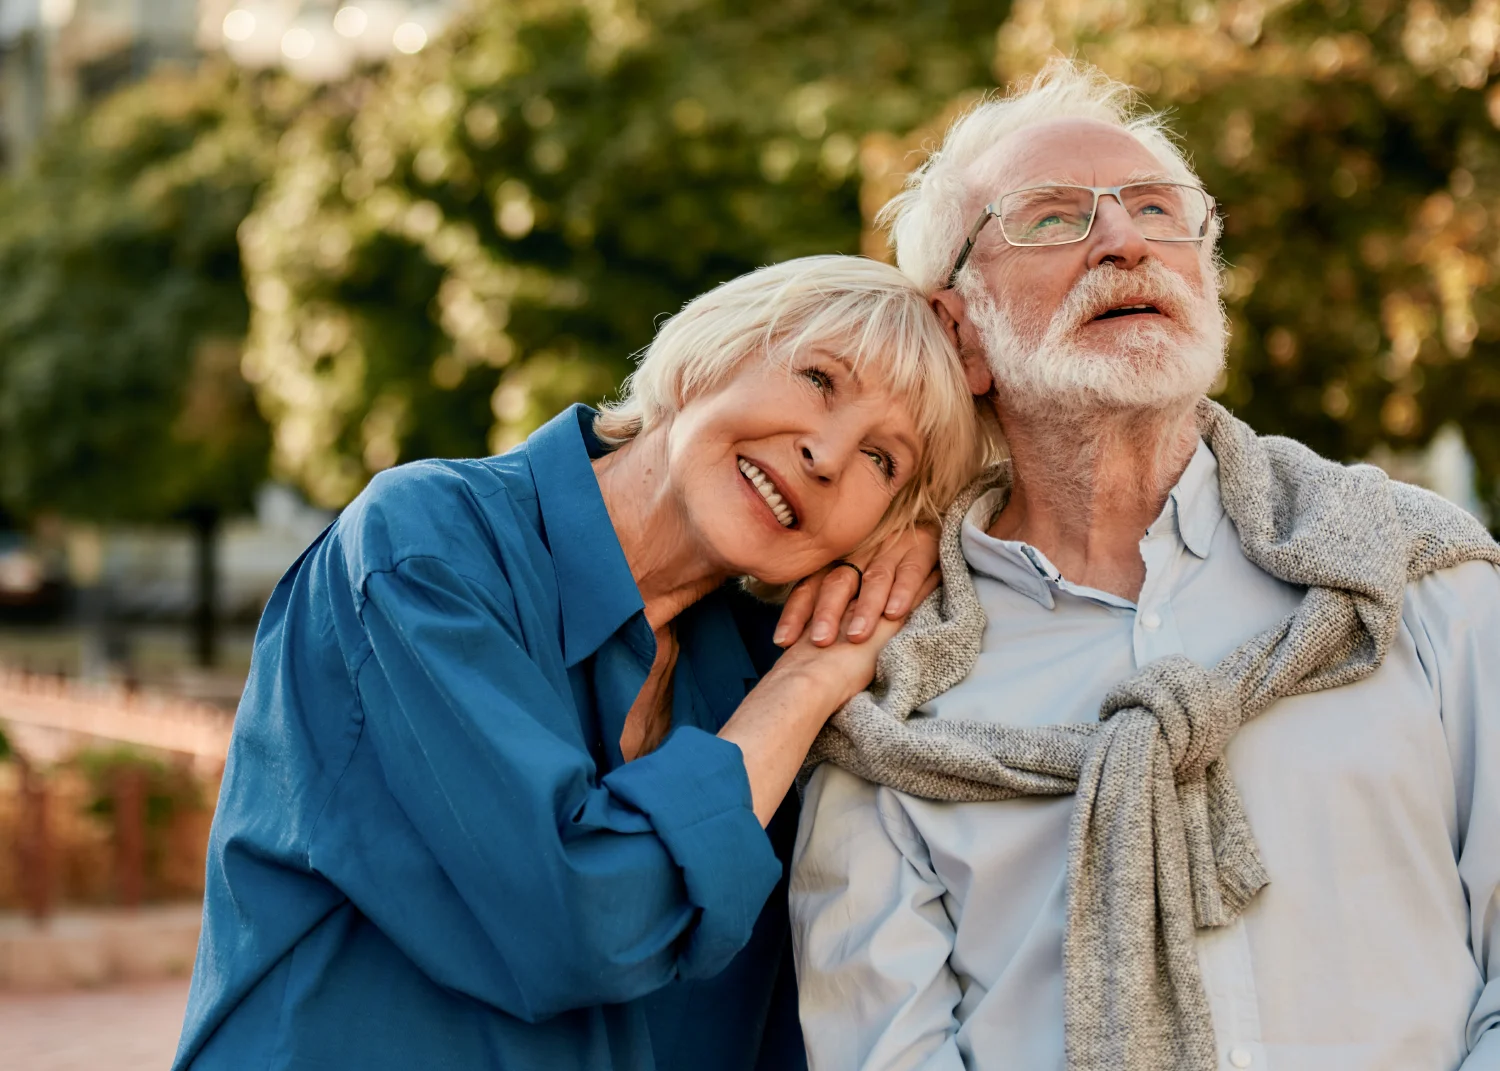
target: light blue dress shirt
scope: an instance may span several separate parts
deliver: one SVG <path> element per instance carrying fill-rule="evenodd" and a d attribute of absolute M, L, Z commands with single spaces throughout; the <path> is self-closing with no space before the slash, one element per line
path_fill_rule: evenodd
<path fill-rule="evenodd" d="M 1236 923 L 1198 934 L 1198 952 L 1224 1071 L 1490 1071 L 1500 1065 L 1500 570 L 1474 562 L 1410 585 L 1400 630 L 1383 668 L 1358 685 L 1280 701 L 1236 733 L 1225 754 L 1272 879 Z M 803 1022 L 812 1071 L 1062 1071 L 1064 1060 L 1062 946 L 1071 796 L 978 803 L 934 803 L 874 785 L 824 764 L 809 785 L 794 862 L 791 903 Z M 1303 593 L 1250 564 L 1220 503 L 1216 460 L 1203 443 L 1140 545 L 1147 572 L 1138 603 L 1068 582 L 1037 548 L 985 535 L 1000 502 L 993 493 L 974 504 L 962 543 L 988 620 L 979 662 L 963 682 L 922 709 L 929 716 L 1029 726 L 1093 721 L 1106 691 L 1146 662 L 1177 653 L 1209 666 L 1295 608 Z"/>

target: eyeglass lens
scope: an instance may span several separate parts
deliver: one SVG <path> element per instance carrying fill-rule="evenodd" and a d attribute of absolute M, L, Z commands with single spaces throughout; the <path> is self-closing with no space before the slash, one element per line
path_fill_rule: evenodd
<path fill-rule="evenodd" d="M 1094 193 L 1086 187 L 1056 185 L 1018 191 L 1005 195 L 1000 204 L 999 219 L 1006 239 L 1015 245 L 1052 245 L 1079 241 L 1089 232 L 1095 203 Z M 1204 236 L 1210 207 L 1206 193 L 1197 187 L 1172 183 L 1140 183 L 1121 187 L 1120 201 L 1142 235 L 1151 240 L 1194 240 Z"/>

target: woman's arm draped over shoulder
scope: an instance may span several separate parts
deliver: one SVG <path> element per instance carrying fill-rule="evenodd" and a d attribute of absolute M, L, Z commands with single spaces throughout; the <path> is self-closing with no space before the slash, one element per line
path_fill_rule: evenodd
<path fill-rule="evenodd" d="M 517 641 L 519 630 L 495 592 L 459 574 L 447 560 L 409 557 L 364 579 L 361 617 L 372 653 L 359 668 L 357 683 L 368 733 L 391 792 L 491 945 L 475 955 L 501 959 L 514 985 L 475 995 L 529 1021 L 571 1008 L 632 1000 L 675 978 L 713 975 L 742 947 L 781 869 L 754 813 L 743 763 L 736 746 L 693 728 L 680 728 L 655 752 L 599 778 L 589 753 L 566 729 L 577 722 L 570 704 Z M 421 923 L 410 933 L 387 934 L 420 960 Z M 410 890 L 392 886 L 390 897 L 410 896 Z"/>

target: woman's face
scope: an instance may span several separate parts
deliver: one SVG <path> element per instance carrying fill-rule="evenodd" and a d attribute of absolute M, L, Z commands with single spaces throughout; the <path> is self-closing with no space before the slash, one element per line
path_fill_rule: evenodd
<path fill-rule="evenodd" d="M 856 377 L 845 360 L 829 349 L 810 349 L 791 364 L 751 359 L 719 390 L 691 401 L 674 417 L 668 432 L 668 477 L 691 533 L 706 555 L 730 572 L 777 584 L 794 581 L 849 553 L 876 528 L 898 490 L 910 479 L 920 460 L 921 439 L 905 404 L 877 381 Z"/>

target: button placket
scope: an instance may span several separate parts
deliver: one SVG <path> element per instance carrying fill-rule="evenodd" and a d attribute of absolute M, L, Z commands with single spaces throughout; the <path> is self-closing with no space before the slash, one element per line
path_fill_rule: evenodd
<path fill-rule="evenodd" d="M 1183 649 L 1171 608 L 1171 588 L 1184 547 L 1174 524 L 1157 522 L 1140 542 L 1140 551 L 1147 571 L 1137 605 L 1133 642 L 1135 659 L 1138 666 L 1170 654 L 1182 654 Z M 1175 501 L 1169 500 L 1168 510 L 1176 509 Z"/>

